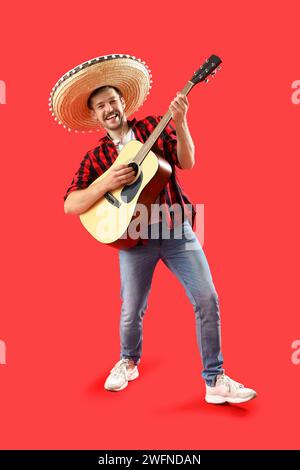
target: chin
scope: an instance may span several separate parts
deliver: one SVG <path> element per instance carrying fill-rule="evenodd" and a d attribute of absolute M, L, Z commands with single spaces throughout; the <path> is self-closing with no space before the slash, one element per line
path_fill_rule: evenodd
<path fill-rule="evenodd" d="M 120 123 L 108 123 L 108 125 L 110 128 L 117 129 L 120 127 L 122 127 L 122 121 L 118 122 Z"/>

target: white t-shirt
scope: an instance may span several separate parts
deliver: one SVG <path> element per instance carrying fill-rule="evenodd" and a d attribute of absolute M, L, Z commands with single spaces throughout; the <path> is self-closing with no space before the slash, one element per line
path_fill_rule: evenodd
<path fill-rule="evenodd" d="M 133 131 L 131 127 L 128 132 L 124 137 L 122 140 L 122 142 L 117 139 L 114 139 L 113 141 L 116 147 L 118 154 L 119 154 L 124 145 L 128 143 L 130 141 L 135 139 L 135 136 Z"/>

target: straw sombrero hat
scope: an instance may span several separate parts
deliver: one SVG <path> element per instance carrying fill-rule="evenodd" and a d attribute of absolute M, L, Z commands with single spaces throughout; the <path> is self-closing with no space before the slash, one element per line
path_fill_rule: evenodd
<path fill-rule="evenodd" d="M 99 131 L 99 124 L 93 120 L 87 105 L 87 100 L 90 95 L 96 88 L 107 85 L 111 85 L 117 87 L 122 93 L 126 103 L 125 112 L 127 117 L 136 112 L 146 99 L 152 83 L 150 70 L 143 60 L 127 54 L 113 54 L 95 58 L 81 64 L 69 71 L 58 80 L 51 92 L 49 100 L 49 105 L 50 111 L 57 122 L 69 130 L 85 132 Z"/>

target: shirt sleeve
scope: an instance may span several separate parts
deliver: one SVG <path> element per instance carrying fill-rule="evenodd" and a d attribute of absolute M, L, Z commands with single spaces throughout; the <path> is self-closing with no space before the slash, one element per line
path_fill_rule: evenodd
<path fill-rule="evenodd" d="M 87 153 L 81 162 L 79 168 L 76 172 L 71 183 L 66 192 L 64 196 L 64 202 L 69 194 L 73 191 L 87 188 L 99 175 L 93 166 L 90 157 L 88 153 Z"/>
<path fill-rule="evenodd" d="M 176 131 L 173 125 L 169 122 L 161 134 L 157 141 L 157 144 L 160 150 L 162 150 L 165 157 L 171 164 L 175 165 L 179 168 L 182 168 L 179 162 L 177 154 L 177 136 Z M 163 116 L 159 115 L 155 116 L 157 123 L 161 120 Z"/>

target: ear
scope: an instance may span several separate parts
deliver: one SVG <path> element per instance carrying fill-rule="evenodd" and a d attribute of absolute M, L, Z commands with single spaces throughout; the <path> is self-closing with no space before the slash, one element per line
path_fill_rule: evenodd
<path fill-rule="evenodd" d="M 98 121 L 97 115 L 95 111 L 94 110 L 90 110 L 90 114 L 91 116 L 94 121 Z"/>
<path fill-rule="evenodd" d="M 123 110 L 125 108 L 126 104 L 125 100 L 122 96 L 120 99 L 122 104 Z"/>

